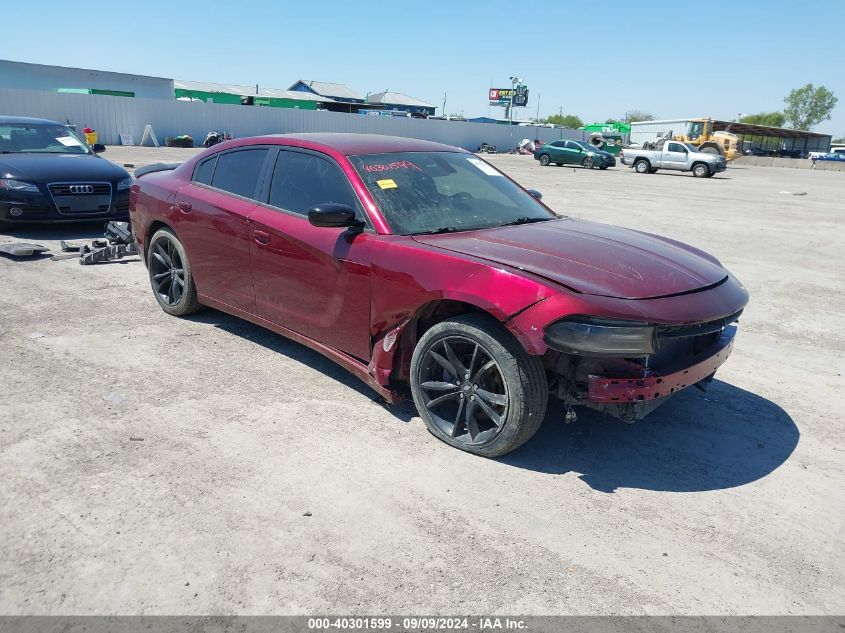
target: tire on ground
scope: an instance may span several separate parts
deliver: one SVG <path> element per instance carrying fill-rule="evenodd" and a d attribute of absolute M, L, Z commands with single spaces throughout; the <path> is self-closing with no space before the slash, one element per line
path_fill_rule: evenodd
<path fill-rule="evenodd" d="M 169 228 L 161 228 L 151 237 L 147 251 L 147 266 L 152 290 L 157 301 L 164 311 L 174 316 L 186 316 L 197 312 L 205 308 L 198 301 L 196 289 L 191 270 L 191 266 L 183 246 L 173 231 Z M 154 253 L 154 246 L 163 240 L 169 240 L 177 251 L 182 262 L 184 284 L 181 297 L 175 304 L 169 305 L 162 301 L 153 279 L 153 267 L 151 263 Z"/>
<path fill-rule="evenodd" d="M 443 321 L 433 326 L 421 337 L 414 350 L 411 362 L 411 389 L 415 404 L 428 429 L 435 437 L 457 448 L 486 457 L 494 457 L 506 454 L 520 446 L 532 438 L 542 424 L 548 402 L 548 387 L 545 371 L 539 358 L 528 354 L 517 340 L 497 321 L 488 315 L 478 314 L 466 314 Z M 485 444 L 469 446 L 445 434 L 430 418 L 429 411 L 425 408 L 419 381 L 419 374 L 423 360 L 430 349 L 444 338 L 450 336 L 459 336 L 470 339 L 482 346 L 498 364 L 509 396 L 502 430 Z"/>

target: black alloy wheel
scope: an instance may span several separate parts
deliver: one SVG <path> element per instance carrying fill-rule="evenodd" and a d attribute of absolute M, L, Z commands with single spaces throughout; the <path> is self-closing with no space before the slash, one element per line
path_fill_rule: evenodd
<path fill-rule="evenodd" d="M 462 336 L 451 336 L 441 339 L 427 351 L 421 368 L 419 385 L 423 393 L 423 403 L 434 421 L 443 433 L 468 446 L 479 445 L 490 441 L 503 429 L 503 421 L 507 413 L 508 396 L 501 369 L 491 355 L 477 342 Z"/>
<path fill-rule="evenodd" d="M 538 430 L 544 417 L 548 399 L 548 382 L 540 357 L 529 355 L 515 337 L 496 320 L 484 314 L 465 314 L 435 324 L 424 333 L 417 344 L 411 360 L 411 388 L 416 406 L 429 431 L 439 439 L 462 450 L 488 457 L 503 455 L 528 441 Z"/>
<path fill-rule="evenodd" d="M 151 239 L 148 249 L 148 268 L 151 284 L 156 300 L 165 312 L 175 316 L 183 316 L 198 311 L 201 307 L 198 301 L 189 262 L 183 247 L 176 236 L 168 229 L 163 228 L 156 232 Z"/>

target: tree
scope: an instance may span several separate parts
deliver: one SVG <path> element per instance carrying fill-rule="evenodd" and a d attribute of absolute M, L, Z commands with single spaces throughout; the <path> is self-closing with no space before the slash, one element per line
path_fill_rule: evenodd
<path fill-rule="evenodd" d="M 837 144 L 845 144 L 845 136 L 841 136 L 843 137 L 837 138 L 832 140 L 832 143 Z"/>
<path fill-rule="evenodd" d="M 815 125 L 831 118 L 831 113 L 839 99 L 822 85 L 816 88 L 811 82 L 801 88 L 792 90 L 784 100 L 787 105 L 784 114 L 789 126 L 795 129 L 809 130 Z"/>
<path fill-rule="evenodd" d="M 545 123 L 557 125 L 568 128 L 575 129 L 583 127 L 584 123 L 578 116 L 569 114 L 565 115 L 556 115 L 551 115 L 541 122 Z"/>
<path fill-rule="evenodd" d="M 656 118 L 652 114 L 645 112 L 637 110 L 633 110 L 626 112 L 623 122 L 629 123 L 647 121 L 652 121 Z"/>
<path fill-rule="evenodd" d="M 740 123 L 759 125 L 774 127 L 783 127 L 786 119 L 784 112 L 766 112 L 755 114 L 747 115 L 740 117 Z"/>

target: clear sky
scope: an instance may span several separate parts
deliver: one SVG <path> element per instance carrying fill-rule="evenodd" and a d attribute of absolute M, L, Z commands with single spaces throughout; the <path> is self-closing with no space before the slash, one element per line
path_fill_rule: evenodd
<path fill-rule="evenodd" d="M 747 0 L 696 2 L 681 0 L 645 2 L 450 0 L 419 1 L 249 0 L 230 2 L 186 0 L 127 2 L 97 0 L 69 2 L 29 0 L 3 12 L 0 58 L 194 80 L 285 88 L 300 78 L 345 83 L 361 94 L 389 90 L 408 94 L 441 107 L 446 92 L 446 112 L 469 115 L 504 114 L 502 109 L 487 107 L 488 87 L 508 87 L 511 74 L 523 78 L 530 88 L 529 107 L 514 113 L 518 119 L 537 115 L 545 116 L 561 111 L 578 115 L 587 122 L 621 116 L 629 109 L 645 110 L 661 118 L 697 116 L 732 119 L 739 115 L 781 109 L 788 90 L 810 83 L 825 85 L 840 98 L 832 118 L 814 129 L 845 137 L 845 3 L 841 0 Z"/>

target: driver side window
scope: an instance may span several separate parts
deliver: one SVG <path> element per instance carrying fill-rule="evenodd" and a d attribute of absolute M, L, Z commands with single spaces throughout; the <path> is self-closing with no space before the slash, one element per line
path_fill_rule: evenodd
<path fill-rule="evenodd" d="M 686 148 L 682 145 L 678 143 L 670 143 L 668 149 L 671 152 L 686 153 Z"/>
<path fill-rule="evenodd" d="M 305 217 L 310 209 L 320 204 L 331 202 L 344 204 L 352 208 L 361 216 L 355 197 L 345 176 L 337 166 L 325 159 L 306 153 L 282 150 L 277 157 L 272 179 L 268 201 L 270 205 Z"/>

